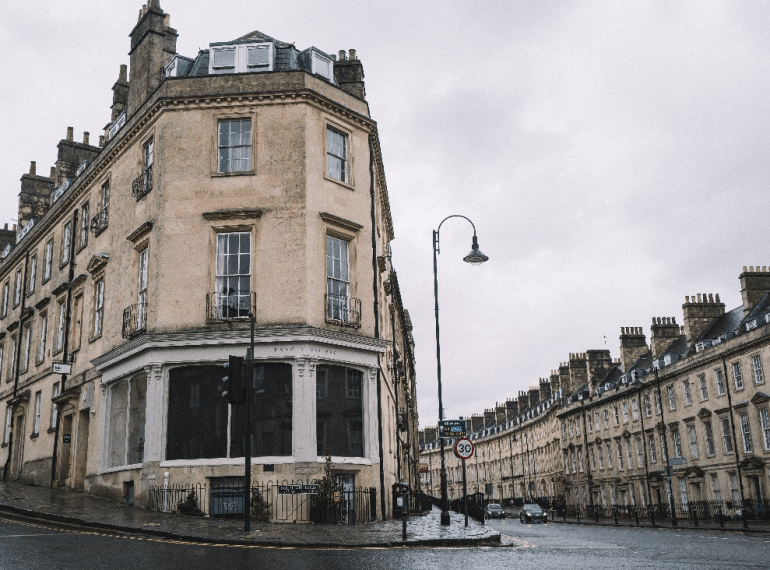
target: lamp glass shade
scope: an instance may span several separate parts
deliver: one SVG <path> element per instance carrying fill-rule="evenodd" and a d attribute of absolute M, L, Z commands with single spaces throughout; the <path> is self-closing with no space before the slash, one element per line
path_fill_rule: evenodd
<path fill-rule="evenodd" d="M 488 261 L 489 258 L 480 251 L 478 247 L 474 247 L 469 254 L 464 257 L 462 260 L 472 265 L 477 266 L 484 262 Z"/>

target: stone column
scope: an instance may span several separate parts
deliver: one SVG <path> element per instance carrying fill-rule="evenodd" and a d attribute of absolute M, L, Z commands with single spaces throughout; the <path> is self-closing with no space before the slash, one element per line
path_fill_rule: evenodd
<path fill-rule="evenodd" d="M 161 462 L 162 454 L 163 435 L 165 432 L 165 394 L 162 370 L 161 366 L 157 364 L 152 364 L 144 367 L 147 381 L 145 420 L 144 462 Z"/>
<path fill-rule="evenodd" d="M 363 378 L 369 380 L 365 382 L 364 391 L 364 443 L 365 447 L 364 451 L 364 455 L 372 461 L 372 463 L 379 464 L 378 416 L 377 395 L 377 368 L 372 367 L 368 369 Z M 390 425 L 387 420 L 388 410 L 383 404 L 382 417 L 384 426 Z M 383 426 L 383 438 L 387 437 L 386 429 Z"/>
<path fill-rule="evenodd" d="M 317 458 L 316 427 L 316 370 L 317 360 L 308 358 L 298 358 L 294 360 L 293 381 L 293 410 L 292 425 L 293 453 L 295 462 L 316 462 Z"/>
<path fill-rule="evenodd" d="M 108 402 L 107 396 L 108 386 L 100 382 L 101 398 L 101 430 L 98 471 L 101 472 L 107 467 L 107 458 L 109 443 L 108 429 L 109 419 L 109 411 L 107 406 Z M 61 421 L 60 415 L 57 421 Z"/>

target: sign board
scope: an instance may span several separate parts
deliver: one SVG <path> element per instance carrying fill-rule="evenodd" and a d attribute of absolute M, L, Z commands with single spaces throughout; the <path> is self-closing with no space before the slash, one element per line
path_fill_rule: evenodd
<path fill-rule="evenodd" d="M 465 420 L 441 420 L 439 423 L 439 436 L 443 438 L 449 438 L 466 437 L 467 435 Z"/>
<path fill-rule="evenodd" d="M 57 374 L 71 374 L 72 365 L 61 362 L 53 362 L 52 373 Z"/>
<path fill-rule="evenodd" d="M 341 492 L 337 491 L 335 492 L 334 493 L 334 502 L 341 502 Z"/>
<path fill-rule="evenodd" d="M 428 473 L 429 471 L 429 465 L 424 463 L 420 463 L 419 466 L 419 472 L 422 473 Z"/>
<path fill-rule="evenodd" d="M 459 458 L 463 460 L 470 459 L 473 455 L 474 451 L 474 447 L 472 442 L 468 439 L 463 437 L 458 439 L 455 443 L 454 450 L 455 455 Z"/>
<path fill-rule="evenodd" d="M 65 444 L 70 444 L 71 442 L 71 434 L 66 434 L 66 433 L 62 435 L 62 442 Z"/>
<path fill-rule="evenodd" d="M 669 460 L 669 464 L 673 466 L 676 465 L 686 465 L 687 463 L 687 459 L 683 457 L 681 458 L 670 458 Z"/>
<path fill-rule="evenodd" d="M 278 485 L 278 495 L 304 494 L 318 494 L 320 489 L 319 484 L 310 484 L 306 485 Z"/>

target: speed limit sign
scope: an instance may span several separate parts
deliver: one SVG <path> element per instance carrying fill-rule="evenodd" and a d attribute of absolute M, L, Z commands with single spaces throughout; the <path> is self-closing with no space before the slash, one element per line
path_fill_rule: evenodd
<path fill-rule="evenodd" d="M 472 442 L 467 438 L 457 438 L 454 448 L 454 452 L 457 457 L 463 460 L 470 459 L 473 455 L 474 451 L 474 447 Z"/>

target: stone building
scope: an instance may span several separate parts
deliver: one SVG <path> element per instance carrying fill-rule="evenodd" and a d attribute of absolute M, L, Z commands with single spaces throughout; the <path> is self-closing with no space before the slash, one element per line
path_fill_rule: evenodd
<path fill-rule="evenodd" d="M 699 294 L 684 298 L 682 326 L 672 317 L 653 317 L 649 344 L 641 327 L 622 327 L 620 338 L 620 358 L 613 361 L 608 350 L 595 350 L 574 354 L 538 386 L 495 408 L 500 414 L 472 423 L 477 455 L 470 461 L 469 479 L 473 488 L 502 500 L 548 497 L 585 512 L 594 507 L 658 505 L 685 513 L 695 504 L 734 513 L 742 505 L 767 500 L 770 489 L 770 416 L 766 371 L 770 365 L 770 271 L 765 267 L 748 267 L 739 276 L 743 304 L 728 312 L 717 294 Z M 433 427 L 421 432 L 422 465 L 429 465 L 422 478 L 433 494 L 438 494 L 438 445 Z M 451 457 L 449 472 L 456 481 L 458 460 Z"/>
<path fill-rule="evenodd" d="M 130 70 L 121 64 L 108 123 L 96 146 L 87 133 L 76 143 L 71 127 L 58 146 L 58 158 L 48 177 L 37 174 L 35 162 L 21 180 L 18 232 L 12 233 L 0 260 L 0 399 L 5 405 L 5 424 L 0 458 L 6 477 L 42 485 L 55 484 L 106 496 L 142 499 L 167 476 L 170 484 L 207 484 L 244 473 L 243 408 L 229 405 L 218 391 L 229 355 L 245 356 L 250 343 L 250 313 L 255 316 L 256 403 L 252 431 L 253 481 L 310 481 L 322 475 L 323 457 L 329 450 L 338 481 L 345 488 L 378 488 L 381 514 L 389 512 L 390 486 L 417 455 L 415 380 L 411 323 L 400 296 L 388 246 L 394 235 L 377 130 L 366 103 L 362 64 L 353 50 L 332 55 L 313 47 L 302 50 L 256 31 L 230 41 L 215 43 L 190 58 L 176 52 L 177 33 L 157 0 L 148 2 L 130 34 Z M 71 372 L 52 369 L 56 362 L 71 364 Z"/>

